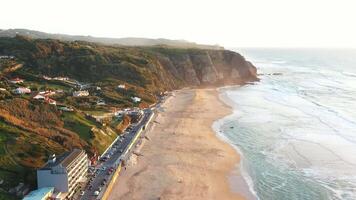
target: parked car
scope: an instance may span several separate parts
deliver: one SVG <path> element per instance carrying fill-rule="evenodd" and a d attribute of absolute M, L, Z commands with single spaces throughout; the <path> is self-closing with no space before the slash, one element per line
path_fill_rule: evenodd
<path fill-rule="evenodd" d="M 100 192 L 101 191 L 95 191 L 94 194 L 94 196 L 98 196 Z"/>

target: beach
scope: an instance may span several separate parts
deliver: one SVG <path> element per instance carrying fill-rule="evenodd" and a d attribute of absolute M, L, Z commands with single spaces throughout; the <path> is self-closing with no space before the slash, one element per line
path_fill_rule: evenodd
<path fill-rule="evenodd" d="M 232 110 L 219 100 L 217 89 L 200 89 L 175 91 L 158 111 L 158 114 L 143 143 L 135 152 L 139 156 L 134 155 L 120 175 L 109 197 L 110 200 L 129 199 L 145 200 L 156 199 L 192 199 L 196 200 L 203 199 L 233 199 L 235 200 L 246 199 L 244 193 L 239 193 L 231 188 L 231 183 L 241 183 L 241 180 L 231 181 L 230 176 L 240 177 L 237 167 L 241 158 L 232 147 L 218 138 L 212 127 L 213 122 L 218 119 L 231 114 Z"/>

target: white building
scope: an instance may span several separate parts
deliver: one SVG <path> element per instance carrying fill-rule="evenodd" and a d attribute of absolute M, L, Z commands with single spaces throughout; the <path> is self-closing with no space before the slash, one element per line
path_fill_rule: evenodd
<path fill-rule="evenodd" d="M 33 99 L 40 100 L 45 100 L 46 97 L 40 94 L 38 94 L 34 96 Z"/>
<path fill-rule="evenodd" d="M 17 78 L 13 78 L 15 79 L 11 79 L 10 82 L 14 84 L 22 83 L 25 81 L 23 79 Z"/>
<path fill-rule="evenodd" d="M 117 88 L 121 89 L 125 89 L 127 87 L 123 84 L 121 84 L 117 86 L 119 87 Z"/>
<path fill-rule="evenodd" d="M 2 55 L 1 54 L 0 59 L 13 59 L 16 57 L 14 56 Z"/>
<path fill-rule="evenodd" d="M 86 90 L 79 90 L 81 91 L 77 91 L 73 92 L 73 96 L 76 97 L 89 96 L 89 92 Z"/>
<path fill-rule="evenodd" d="M 67 77 L 55 77 L 51 79 L 62 81 L 67 81 L 70 79 Z"/>
<path fill-rule="evenodd" d="M 54 187 L 57 193 L 61 193 L 60 197 L 70 199 L 75 192 L 75 190 L 80 182 L 84 182 L 86 178 L 89 165 L 89 160 L 84 150 L 76 149 L 66 153 L 57 159 L 54 154 L 43 168 L 37 170 L 37 178 L 38 188 L 50 187 Z"/>
<path fill-rule="evenodd" d="M 20 88 L 16 88 L 15 90 L 12 91 L 16 94 L 30 94 L 31 93 L 31 89 L 22 87 L 18 87 Z"/>
<path fill-rule="evenodd" d="M 131 97 L 132 101 L 136 103 L 140 102 L 141 100 L 141 98 L 137 97 Z"/>

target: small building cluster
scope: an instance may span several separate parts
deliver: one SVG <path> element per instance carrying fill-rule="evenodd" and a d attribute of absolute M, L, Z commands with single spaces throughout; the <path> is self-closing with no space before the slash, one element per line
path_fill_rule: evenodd
<path fill-rule="evenodd" d="M 43 101 L 46 103 L 50 104 L 51 105 L 56 105 L 56 101 L 50 98 L 49 96 L 55 95 L 57 93 L 54 91 L 48 90 L 46 91 L 41 91 L 33 97 L 33 99 Z"/>

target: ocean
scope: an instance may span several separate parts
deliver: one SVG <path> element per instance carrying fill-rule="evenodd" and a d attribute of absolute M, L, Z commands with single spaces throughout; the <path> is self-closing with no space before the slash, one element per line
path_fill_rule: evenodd
<path fill-rule="evenodd" d="M 239 87 L 229 87 L 220 89 L 221 97 L 233 107 L 234 113 L 218 121 L 213 125 L 216 131 L 238 150 L 242 156 L 241 168 L 244 178 L 257 199 L 266 200 L 356 200 L 356 50 L 347 49 L 236 49 L 258 68 L 260 81 Z"/>

